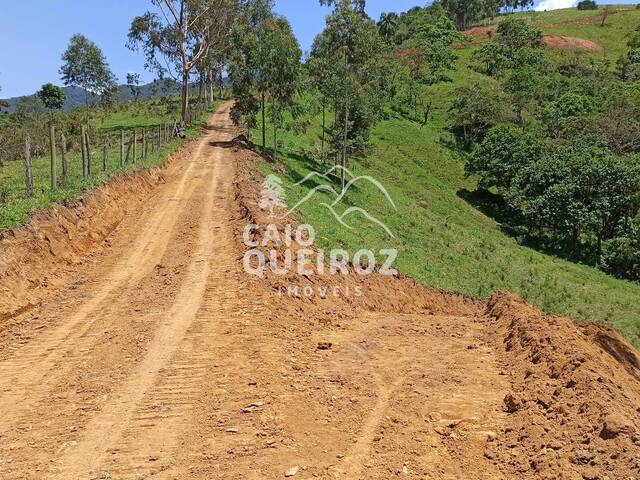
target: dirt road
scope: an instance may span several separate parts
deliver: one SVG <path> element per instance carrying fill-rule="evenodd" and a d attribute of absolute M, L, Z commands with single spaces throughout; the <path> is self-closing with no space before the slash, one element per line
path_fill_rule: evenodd
<path fill-rule="evenodd" d="M 303 307 L 281 310 L 272 308 L 273 289 L 259 288 L 242 273 L 233 217 L 236 207 L 234 189 L 238 154 L 228 142 L 234 135 L 226 103 L 214 116 L 190 157 L 175 164 L 143 210 L 129 214 L 109 239 L 109 246 L 101 254 L 78 267 L 66 287 L 45 299 L 39 307 L 25 314 L 0 346 L 0 479 L 239 479 L 304 478 L 386 479 L 401 476 L 425 479 L 506 478 L 485 449 L 505 427 L 503 401 L 510 388 L 495 347 L 488 337 L 496 328 L 484 316 L 357 313 L 317 320 L 306 315 Z"/>

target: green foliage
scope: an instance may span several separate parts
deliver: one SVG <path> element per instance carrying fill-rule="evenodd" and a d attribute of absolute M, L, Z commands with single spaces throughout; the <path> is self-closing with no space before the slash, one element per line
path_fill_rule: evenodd
<path fill-rule="evenodd" d="M 640 48 L 633 48 L 624 56 L 619 59 L 618 64 L 618 70 L 620 78 L 624 81 L 633 82 L 640 81 Z"/>
<path fill-rule="evenodd" d="M 342 152 L 342 161 L 346 164 L 346 155 L 354 153 L 361 153 L 367 148 L 370 130 L 379 118 L 381 111 L 381 89 L 384 82 L 381 76 L 384 70 L 380 64 L 383 45 L 375 24 L 348 1 L 338 1 L 333 13 L 327 18 L 325 30 L 315 38 L 310 57 L 313 72 L 317 75 L 319 66 L 327 70 L 318 78 L 321 82 L 319 87 L 329 103 L 334 106 L 334 124 L 328 131 L 330 143 L 334 153 Z"/>
<path fill-rule="evenodd" d="M 523 168 L 535 161 L 542 155 L 544 144 L 539 138 L 532 134 L 510 125 L 500 125 L 489 130 L 482 141 L 471 154 L 466 165 L 466 174 L 471 175 L 476 175 L 480 177 L 479 186 L 486 189 L 496 187 L 503 192 L 509 192 L 514 179 Z"/>
<path fill-rule="evenodd" d="M 140 94 L 140 74 L 133 72 L 128 72 L 126 78 L 127 84 L 134 98 L 134 101 L 137 102 Z"/>
<path fill-rule="evenodd" d="M 599 8 L 598 7 L 597 3 L 593 0 L 583 0 L 579 2 L 578 1 L 577 8 L 579 10 L 596 10 Z"/>
<path fill-rule="evenodd" d="M 37 94 L 37 95 L 47 109 L 52 110 L 58 110 L 62 108 L 66 100 L 66 96 L 63 90 L 59 87 L 50 83 L 48 83 L 43 85 L 41 89 Z"/>
<path fill-rule="evenodd" d="M 254 21 L 236 25 L 233 34 L 233 51 L 230 62 L 230 73 L 234 94 L 238 100 L 232 109 L 232 118 L 237 125 L 244 125 L 250 129 L 257 124 L 256 116 L 262 108 L 263 118 L 266 113 L 266 102 L 270 101 L 270 112 L 272 116 L 273 134 L 277 136 L 277 129 L 282 126 L 281 118 L 284 109 L 291 107 L 298 88 L 301 71 L 300 61 L 302 53 L 289 23 L 284 17 L 275 16 L 269 11 L 262 11 L 261 15 L 253 15 Z M 266 141 L 266 127 L 263 122 L 262 129 L 263 145 Z M 260 95 L 260 104 L 254 99 Z"/>
<path fill-rule="evenodd" d="M 535 100 L 539 99 L 544 89 L 544 84 L 542 76 L 537 69 L 529 66 L 525 66 L 511 71 L 504 81 L 505 90 L 511 94 L 516 108 L 521 125 L 524 125 L 523 112 L 533 105 Z"/>
<path fill-rule="evenodd" d="M 595 103 L 592 97 L 571 92 L 562 95 L 555 101 L 546 102 L 539 113 L 539 117 L 546 130 L 547 134 L 552 137 L 556 137 L 561 135 L 568 124 L 582 117 L 588 116 L 594 113 L 596 109 Z"/>
<path fill-rule="evenodd" d="M 142 15 L 134 18 L 129 29 L 127 47 L 134 51 L 142 50 L 146 60 L 145 68 L 156 73 L 160 79 L 167 75 L 181 82 L 181 112 L 183 123 L 188 120 L 188 108 L 190 77 L 194 70 L 204 71 L 206 62 L 214 59 L 208 54 L 213 51 L 226 52 L 229 42 L 229 33 L 237 20 L 239 8 L 239 0 L 155 0 L 151 2 L 157 11 L 147 11 Z M 218 55 L 214 60 L 220 60 Z"/>
<path fill-rule="evenodd" d="M 548 314 L 567 316 L 580 321 L 601 322 L 613 327 L 640 346 L 638 329 L 640 285 L 616 279 L 591 267 L 541 253 L 523 246 L 504 232 L 504 227 L 476 208 L 482 202 L 479 195 L 470 192 L 476 185 L 474 178 L 466 178 L 458 155 L 446 146 L 452 140 L 446 130 L 449 115 L 447 109 L 455 94 L 455 87 L 470 82 L 475 74 L 461 67 L 453 85 L 443 84 L 433 90 L 434 111 L 432 121 L 423 126 L 400 116 L 392 116 L 380 122 L 372 131 L 370 152 L 364 160 L 355 159 L 350 167 L 355 175 L 370 175 L 383 183 L 397 205 L 397 210 L 386 208 L 376 189 L 365 186 L 350 190 L 345 201 L 366 209 L 390 227 L 397 237 L 391 243 L 385 233 L 364 221 L 355 223 L 353 230 L 343 229 L 319 203 L 334 201 L 323 194 L 314 201 L 305 203 L 301 209 L 301 220 L 316 227 L 318 248 L 343 248 L 356 251 L 365 245 L 370 249 L 396 247 L 400 252 L 395 268 L 422 284 L 486 298 L 499 288 L 516 292 Z M 309 192 L 309 185 L 293 186 L 312 170 L 327 169 L 314 161 L 314 152 L 318 151 L 322 124 L 320 113 L 309 117 L 310 127 L 303 133 L 283 132 L 284 149 L 281 153 L 286 160 L 286 173 L 282 174 L 290 207 Z M 271 163 L 258 163 L 263 173 L 274 174 Z"/>
<path fill-rule="evenodd" d="M 636 220 L 629 223 L 626 227 L 621 229 L 620 236 L 604 242 L 603 249 L 603 254 L 601 260 L 601 266 L 603 270 L 618 277 L 640 282 L 640 220 Z"/>
<path fill-rule="evenodd" d="M 523 19 L 508 18 L 499 24 L 495 41 L 484 45 L 474 52 L 473 57 L 477 64 L 478 70 L 490 76 L 499 76 L 509 69 L 529 67 L 543 69 L 544 59 L 542 36 L 542 32 L 528 25 Z"/>
<path fill-rule="evenodd" d="M 612 155 L 604 149 L 580 143 L 573 145 L 546 149 L 544 154 L 539 160 L 528 163 L 517 172 L 507 198 L 510 204 L 522 213 L 530 230 L 540 232 L 547 228 L 574 249 L 579 247 L 581 241 L 585 241 L 596 249 L 596 254 L 600 254 L 603 241 L 614 237 L 618 226 L 624 221 L 634 217 L 640 207 L 640 164 Z"/>
<path fill-rule="evenodd" d="M 459 88 L 455 91 L 455 98 L 451 107 L 452 121 L 452 130 L 457 136 L 463 149 L 469 149 L 477 142 L 481 140 L 487 130 L 501 123 L 507 122 L 513 118 L 513 112 L 510 106 L 510 99 L 494 82 L 483 82 Z"/>

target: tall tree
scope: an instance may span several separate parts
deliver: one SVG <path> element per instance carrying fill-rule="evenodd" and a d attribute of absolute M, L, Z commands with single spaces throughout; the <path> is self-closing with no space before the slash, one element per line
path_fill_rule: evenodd
<path fill-rule="evenodd" d="M 40 91 L 37 92 L 37 95 L 49 112 L 51 120 L 53 118 L 53 111 L 62 109 L 66 100 L 66 96 L 63 90 L 59 87 L 50 83 L 47 83 L 42 86 Z"/>
<path fill-rule="evenodd" d="M 274 130 L 274 155 L 277 144 L 277 129 L 281 121 L 283 109 L 291 103 L 295 93 L 300 72 L 300 60 L 302 53 L 288 21 L 283 17 L 276 16 L 270 11 L 270 7 L 261 2 L 249 6 L 245 22 L 235 30 L 230 66 L 230 74 L 235 95 L 240 99 L 234 108 L 235 118 L 249 126 L 256 124 L 255 115 L 257 111 L 254 97 L 259 97 L 262 120 L 261 124 L 263 149 L 266 147 L 266 118 L 267 102 L 271 102 L 271 117 Z M 256 13 L 255 8 L 261 9 Z"/>
<path fill-rule="evenodd" d="M 64 85 L 78 87 L 84 90 L 87 115 L 88 120 L 89 102 L 89 95 L 101 95 L 112 87 L 116 82 L 115 76 L 111 71 L 103 53 L 96 45 L 83 35 L 77 34 L 71 38 L 68 48 L 62 56 L 63 64 L 60 71 Z"/>
<path fill-rule="evenodd" d="M 181 111 L 183 122 L 188 119 L 189 86 L 191 73 L 201 60 L 207 56 L 211 48 L 227 37 L 236 14 L 237 0 L 152 0 L 152 4 L 156 7 L 156 12 L 149 11 L 133 20 L 129 31 L 127 47 L 133 50 L 142 49 L 146 58 L 146 68 L 157 73 L 162 78 L 166 73 L 181 83 Z"/>
<path fill-rule="evenodd" d="M 392 13 L 382 13 L 379 21 L 377 24 L 380 34 L 383 39 L 388 42 L 394 42 L 399 23 L 399 18 L 396 13 L 390 12 Z"/>
<path fill-rule="evenodd" d="M 379 86 L 378 63 L 382 49 L 382 43 L 375 24 L 364 12 L 364 3 L 350 0 L 334 0 L 329 2 L 325 1 L 320 3 L 335 5 L 334 12 L 327 18 L 325 30 L 314 40 L 311 56 L 324 59 L 324 64 L 331 69 L 330 79 L 334 83 L 331 98 L 334 105 L 336 119 L 331 137 L 333 146 L 339 154 L 341 166 L 346 167 L 350 153 L 364 148 L 368 141 L 369 132 L 375 121 L 381 107 L 380 96 L 375 90 Z M 342 181 L 344 183 L 344 167 Z"/>

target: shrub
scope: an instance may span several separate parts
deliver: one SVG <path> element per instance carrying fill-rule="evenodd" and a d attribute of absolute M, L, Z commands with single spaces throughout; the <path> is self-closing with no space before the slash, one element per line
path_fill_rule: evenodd
<path fill-rule="evenodd" d="M 603 253 L 601 259 L 601 268 L 606 272 L 618 277 L 640 282 L 640 223 L 636 222 L 630 225 L 622 236 L 615 238 L 604 243 L 603 248 Z"/>
<path fill-rule="evenodd" d="M 579 10 L 596 10 L 599 8 L 598 7 L 597 3 L 593 0 L 583 0 L 578 3 L 577 8 Z"/>
<path fill-rule="evenodd" d="M 521 169 L 531 162 L 535 161 L 540 157 L 543 147 L 542 142 L 533 135 L 511 125 L 500 125 L 488 131 L 481 144 L 475 149 L 466 166 L 466 173 L 480 176 L 479 187 L 486 188 L 497 187 L 504 191 L 510 189 L 512 180 Z"/>

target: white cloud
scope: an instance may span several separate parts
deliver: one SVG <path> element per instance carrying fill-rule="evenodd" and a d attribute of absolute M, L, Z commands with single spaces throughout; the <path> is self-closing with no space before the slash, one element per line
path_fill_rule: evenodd
<path fill-rule="evenodd" d="M 536 7 L 536 11 L 554 10 L 559 9 L 569 8 L 573 7 L 577 5 L 577 0 L 542 0 Z"/>

